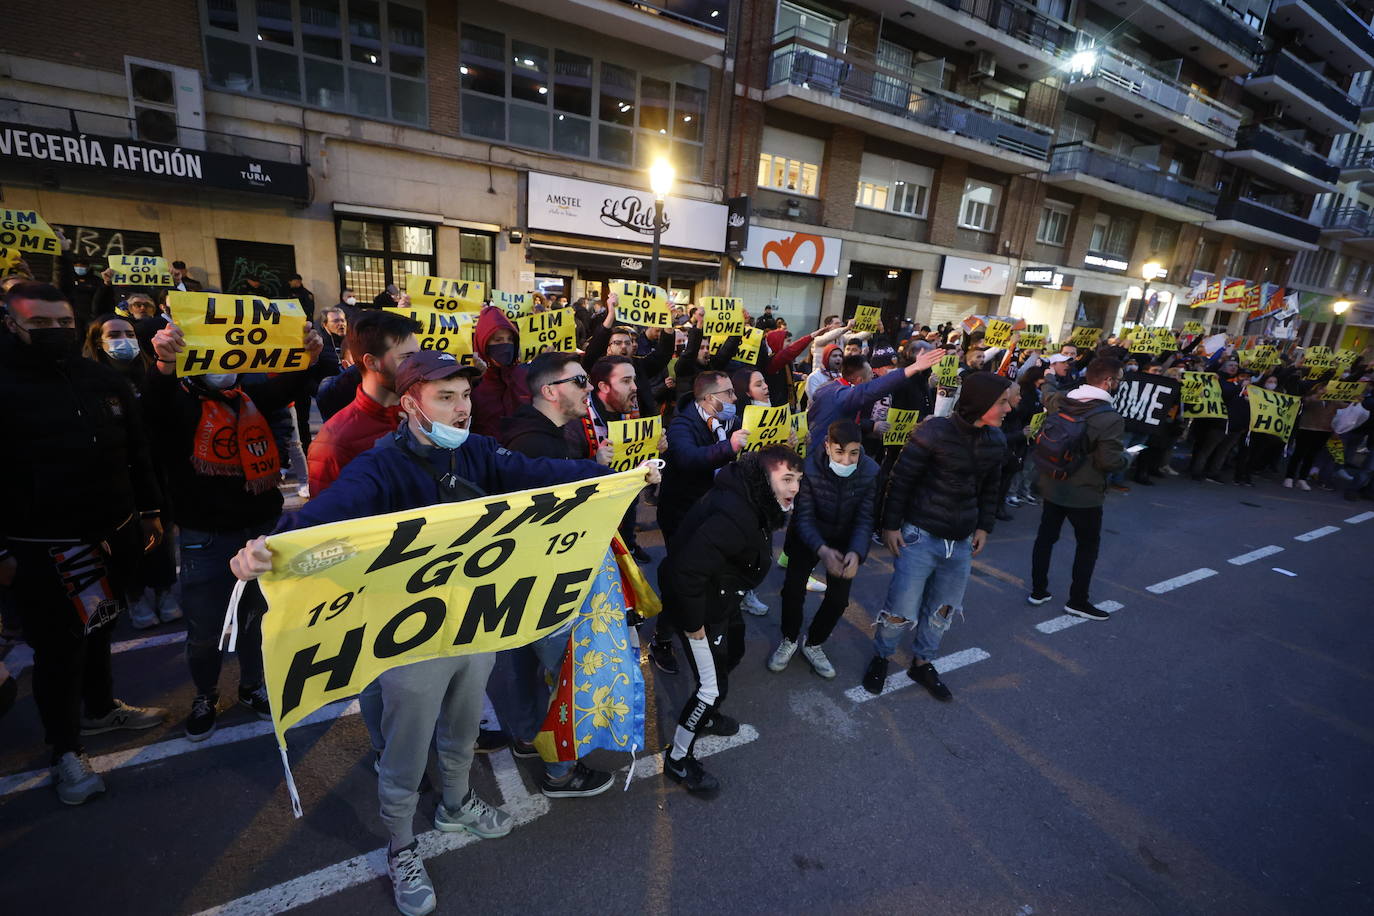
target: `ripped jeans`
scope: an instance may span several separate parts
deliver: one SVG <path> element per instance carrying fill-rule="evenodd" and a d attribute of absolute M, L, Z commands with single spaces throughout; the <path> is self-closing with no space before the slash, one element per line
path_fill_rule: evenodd
<path fill-rule="evenodd" d="M 913 525 L 904 523 L 901 530 L 905 546 L 894 560 L 894 573 L 882 608 L 877 617 L 874 642 L 876 655 L 889 659 L 901 643 L 903 631 L 914 624 L 916 630 L 913 650 L 916 657 L 931 660 L 937 653 L 941 639 L 960 610 L 971 568 L 972 536 L 959 540 L 943 539 Z M 902 623 L 890 623 L 891 618 L 902 618 Z"/>

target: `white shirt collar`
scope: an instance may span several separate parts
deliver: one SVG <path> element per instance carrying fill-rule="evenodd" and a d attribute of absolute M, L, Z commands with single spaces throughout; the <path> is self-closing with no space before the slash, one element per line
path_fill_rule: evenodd
<path fill-rule="evenodd" d="M 1113 400 L 1111 395 L 1106 391 L 1098 387 L 1084 384 L 1078 387 L 1069 392 L 1067 398 L 1075 400 L 1098 400 L 1108 402 Z"/>

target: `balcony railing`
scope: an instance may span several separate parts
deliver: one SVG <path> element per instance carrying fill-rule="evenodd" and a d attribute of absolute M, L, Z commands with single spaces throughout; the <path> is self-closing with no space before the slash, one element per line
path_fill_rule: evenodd
<path fill-rule="evenodd" d="M 1253 76 L 1274 76 L 1291 84 L 1345 120 L 1353 123 L 1359 119 L 1359 109 L 1358 104 L 1323 75 L 1285 51 L 1275 50 L 1266 57 L 1260 68 Z"/>
<path fill-rule="evenodd" d="M 1367 237 L 1374 236 L 1374 220 L 1369 212 L 1358 207 L 1329 208 L 1325 213 L 1322 220 L 1322 224 L 1325 229 L 1353 231 L 1359 237 Z"/>
<path fill-rule="evenodd" d="M 1241 197 L 1222 199 L 1216 207 L 1217 220 L 1235 220 L 1309 244 L 1316 244 L 1320 234 L 1319 227 L 1299 216 L 1262 201 Z"/>
<path fill-rule="evenodd" d="M 629 5 L 635 7 L 698 27 L 722 33 L 726 31 L 730 5 L 729 0 L 622 0 Z"/>
<path fill-rule="evenodd" d="M 1047 159 L 1052 136 L 1050 128 L 922 83 L 910 72 L 905 73 L 870 62 L 853 52 L 824 51 L 806 43 L 800 36 L 792 39 L 790 30 L 772 51 L 769 87 L 788 83 L 866 107 L 877 113 L 898 117 L 908 121 L 994 146 L 1006 151 L 1039 160 Z"/>
<path fill-rule="evenodd" d="M 154 138 L 138 133 L 134 120 L 126 117 L 0 98 L 0 120 L 30 126 L 110 138 L 136 140 L 140 142 L 300 165 L 303 161 L 302 147 L 298 145 L 177 126 L 175 141 Z"/>
<path fill-rule="evenodd" d="M 1374 37 L 1367 22 L 1363 21 L 1344 5 L 1336 0 L 1302 0 L 1333 26 L 1333 31 L 1343 35 L 1358 47 L 1366 55 L 1374 57 Z"/>
<path fill-rule="evenodd" d="M 1110 49 L 1102 48 L 1094 51 L 1095 59 L 1092 68 L 1074 72 L 1069 79 L 1074 82 L 1097 78 L 1211 129 L 1229 138 L 1234 138 L 1241 122 L 1241 113 L 1182 83 L 1173 79 L 1149 66 Z"/>
<path fill-rule="evenodd" d="M 1210 211 L 1217 205 L 1218 195 L 1212 190 L 1169 174 L 1151 169 L 1138 162 L 1112 154 L 1090 144 L 1081 142 L 1055 146 L 1049 170 L 1050 174 L 1077 172 L 1139 192 L 1205 211 Z"/>
<path fill-rule="evenodd" d="M 1355 146 L 1350 146 L 1342 163 L 1342 168 L 1347 170 L 1365 168 L 1374 169 L 1374 143 L 1366 143 Z"/>
<path fill-rule="evenodd" d="M 1221 6 L 1207 0 L 1160 0 L 1166 5 L 1251 59 L 1258 60 L 1263 53 L 1262 38 L 1260 34 L 1224 10 Z"/>
<path fill-rule="evenodd" d="M 966 14 L 1022 41 L 1055 54 L 1072 51 L 1076 30 L 1068 24 L 1047 16 L 1036 8 L 1020 0 L 938 0 L 941 4 L 953 10 Z"/>
<path fill-rule="evenodd" d="M 1269 156 L 1321 180 L 1332 184 L 1339 179 L 1340 166 L 1269 129 L 1260 125 L 1252 125 L 1238 134 L 1237 149 L 1252 150 Z"/>

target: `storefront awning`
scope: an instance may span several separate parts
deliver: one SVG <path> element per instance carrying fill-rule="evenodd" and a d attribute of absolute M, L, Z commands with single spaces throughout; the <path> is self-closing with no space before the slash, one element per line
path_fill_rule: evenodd
<path fill-rule="evenodd" d="M 648 278 L 651 258 L 651 247 L 625 244 L 599 245 L 593 240 L 550 237 L 531 237 L 527 243 L 527 258 L 535 264 L 610 273 L 622 278 L 643 280 Z M 659 265 L 660 278 L 666 277 L 699 279 L 717 277 L 720 267 L 720 257 L 683 252 L 676 249 L 665 249 L 660 252 Z"/>

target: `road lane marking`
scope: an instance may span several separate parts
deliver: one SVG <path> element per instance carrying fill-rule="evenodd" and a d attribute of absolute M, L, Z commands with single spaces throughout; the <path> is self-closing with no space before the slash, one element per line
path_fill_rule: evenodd
<path fill-rule="evenodd" d="M 266 913 L 280 913 L 333 895 L 350 888 L 387 877 L 385 852 L 380 848 L 203 911 L 196 916 L 259 916 Z M 525 792 L 523 780 L 509 751 L 489 756 L 503 795 L 503 808 L 512 815 L 515 827 L 522 827 L 547 813 L 551 807 L 548 797 Z M 427 861 L 478 842 L 478 837 L 465 833 L 448 833 L 432 830 L 417 836 L 422 857 Z M 694 756 L 703 758 L 752 742 L 760 736 L 752 725 L 741 724 L 739 733 L 730 737 L 706 736 L 695 743 Z M 635 780 L 662 772 L 662 752 L 637 760 Z M 506 795 L 508 787 L 514 798 Z"/>
<path fill-rule="evenodd" d="M 863 703 L 889 694 L 897 690 L 911 686 L 915 683 L 907 675 L 905 670 L 900 670 L 896 673 L 889 675 L 881 693 L 877 695 L 871 694 L 861 685 L 845 691 L 845 695 L 855 703 Z M 944 674 L 990 658 L 990 654 L 979 648 L 970 648 L 953 653 L 935 660 L 934 664 L 938 672 Z"/>
<path fill-rule="evenodd" d="M 1358 524 L 1371 519 L 1374 519 L 1374 511 L 1369 511 L 1353 516 L 1344 520 L 1348 524 Z"/>
<path fill-rule="evenodd" d="M 1295 540 L 1303 542 L 1309 542 L 1341 530 L 1336 526 L 1325 526 L 1294 537 Z"/>
<path fill-rule="evenodd" d="M 111 655 L 146 648 L 184 642 L 186 638 L 185 630 L 165 634 L 128 640 L 111 644 Z M 15 679 L 32 664 L 33 652 L 27 644 L 21 644 L 12 649 L 6 659 L 6 664 Z"/>
<path fill-rule="evenodd" d="M 1043 634 L 1049 635 L 1079 624 L 1090 622 L 1088 619 L 1069 614 L 1065 614 L 1058 617 L 1047 620 L 1035 625 L 1035 629 Z M 1109 613 L 1114 613 L 1125 606 L 1115 601 L 1104 601 L 1095 605 L 1100 609 Z"/>
<path fill-rule="evenodd" d="M 1244 565 L 1278 553 L 1283 551 L 1283 548 L 1276 545 L 1269 545 L 1229 559 L 1228 563 L 1238 566 Z"/>
<path fill-rule="evenodd" d="M 1176 577 L 1148 586 L 1145 591 L 1155 594 L 1164 594 L 1179 588 L 1202 580 L 1217 575 L 1215 570 L 1208 568 L 1200 568 Z"/>
<path fill-rule="evenodd" d="M 90 762 L 93 769 L 100 773 L 161 761 L 192 752 L 274 734 L 272 722 L 258 720 L 241 725 L 219 728 L 206 739 L 195 743 L 184 737 L 130 748 L 91 758 Z M 43 768 L 0 778 L 0 797 L 49 785 L 51 778 L 49 768 Z M 322 707 L 303 719 L 298 725 L 317 724 L 356 714 L 358 710 L 357 700 L 348 700 Z"/>

